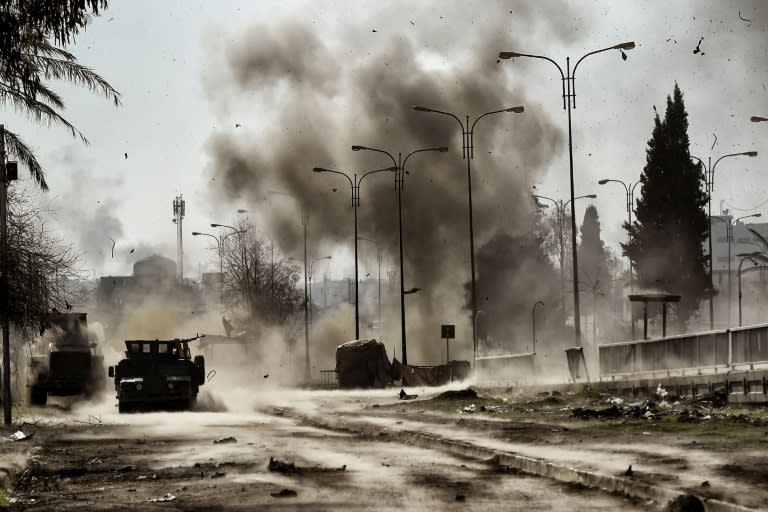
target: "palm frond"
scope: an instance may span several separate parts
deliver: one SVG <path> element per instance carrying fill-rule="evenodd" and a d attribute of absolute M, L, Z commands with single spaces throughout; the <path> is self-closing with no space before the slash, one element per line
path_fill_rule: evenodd
<path fill-rule="evenodd" d="M 76 128 L 52 107 L 45 103 L 37 100 L 20 91 L 0 88 L 0 102 L 10 102 L 16 110 L 26 114 L 36 122 L 50 124 L 55 123 L 63 126 L 70 130 L 74 137 L 79 137 L 84 143 L 88 144 L 87 138 Z"/>
<path fill-rule="evenodd" d="M 758 232 L 752 228 L 746 228 L 760 241 L 764 251 L 768 251 L 768 240 L 762 235 Z"/>
<path fill-rule="evenodd" d="M 45 177 L 45 172 L 32 151 L 21 139 L 17 134 L 5 129 L 4 134 L 5 147 L 7 153 L 14 156 L 28 168 L 31 176 L 42 191 L 48 191 L 48 186 Z"/>
<path fill-rule="evenodd" d="M 43 76 L 47 79 L 65 80 L 77 85 L 81 85 L 95 93 L 100 94 L 113 101 L 115 106 L 120 106 L 120 93 L 116 90 L 103 78 L 91 69 L 74 61 L 40 55 L 30 55 L 29 58 L 35 62 L 40 68 Z"/>
<path fill-rule="evenodd" d="M 63 110 L 66 108 L 63 101 L 62 97 L 60 96 L 46 85 L 41 83 L 35 85 L 33 97 L 37 98 L 38 96 L 44 102 L 48 104 L 53 108 Z"/>
<path fill-rule="evenodd" d="M 35 52 L 34 54 L 30 53 L 23 54 L 28 57 L 41 54 L 41 53 L 48 56 L 74 62 L 78 59 L 71 53 L 50 43 L 47 39 L 42 38 L 31 45 Z"/>

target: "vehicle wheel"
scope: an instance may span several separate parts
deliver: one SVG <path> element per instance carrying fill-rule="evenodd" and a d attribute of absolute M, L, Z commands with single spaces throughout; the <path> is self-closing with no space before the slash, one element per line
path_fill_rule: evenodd
<path fill-rule="evenodd" d="M 39 406 L 45 406 L 47 402 L 47 391 L 43 388 L 37 385 L 33 385 L 30 389 L 30 394 L 29 401 L 30 405 Z"/>

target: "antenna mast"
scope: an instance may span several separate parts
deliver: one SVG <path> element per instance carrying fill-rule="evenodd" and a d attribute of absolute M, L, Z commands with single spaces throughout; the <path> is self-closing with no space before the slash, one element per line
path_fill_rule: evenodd
<path fill-rule="evenodd" d="M 185 202 L 182 197 L 182 195 L 178 195 L 173 202 L 173 211 L 174 217 L 173 222 L 177 227 L 177 277 L 179 284 L 183 284 L 183 249 L 182 226 L 182 222 L 185 215 Z"/>

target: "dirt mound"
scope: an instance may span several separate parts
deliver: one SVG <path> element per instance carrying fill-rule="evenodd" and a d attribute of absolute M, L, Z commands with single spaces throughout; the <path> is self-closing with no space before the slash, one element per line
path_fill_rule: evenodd
<path fill-rule="evenodd" d="M 478 395 L 476 391 L 470 387 L 464 389 L 458 390 L 449 390 L 442 393 L 435 398 L 439 399 L 472 399 L 477 398 Z"/>

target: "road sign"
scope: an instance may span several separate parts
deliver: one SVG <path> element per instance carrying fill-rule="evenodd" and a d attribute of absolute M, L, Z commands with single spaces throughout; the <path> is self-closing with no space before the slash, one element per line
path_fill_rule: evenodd
<path fill-rule="evenodd" d="M 455 337 L 455 325 L 442 325 L 441 328 L 441 338 L 446 339 L 454 339 Z"/>

